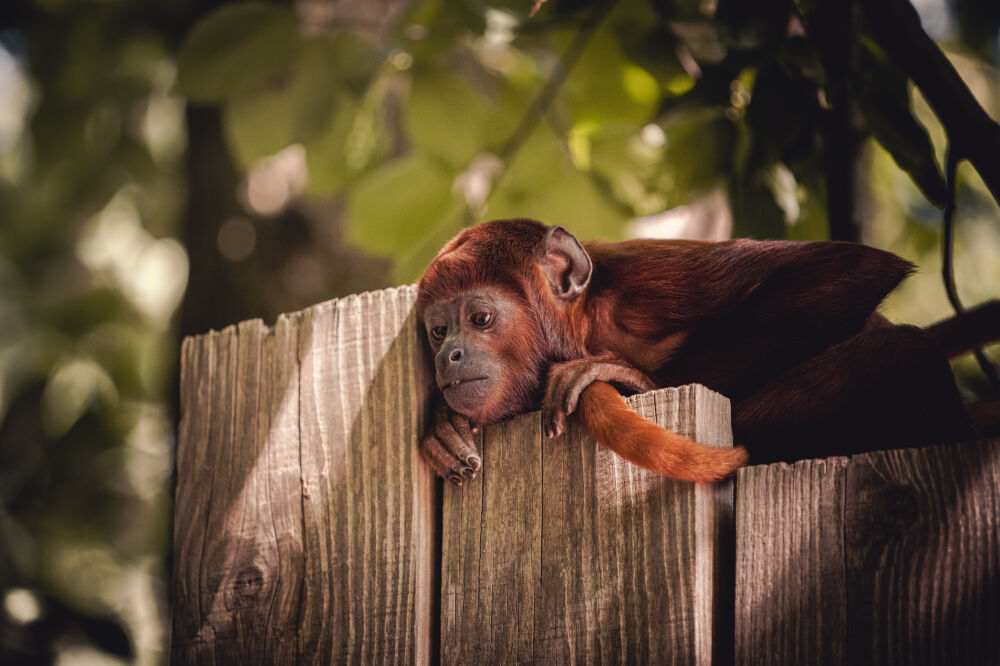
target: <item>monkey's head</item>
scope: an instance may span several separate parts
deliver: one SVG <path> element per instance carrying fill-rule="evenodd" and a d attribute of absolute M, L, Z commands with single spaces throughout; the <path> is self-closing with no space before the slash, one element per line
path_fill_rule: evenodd
<path fill-rule="evenodd" d="M 538 405 L 544 372 L 551 362 L 580 356 L 582 342 L 574 339 L 566 323 L 568 306 L 579 301 L 589 281 L 592 269 L 590 258 L 580 243 L 562 227 L 549 227 L 531 220 L 498 220 L 464 230 L 442 249 L 419 282 L 417 308 L 434 355 L 437 384 L 451 408 L 477 423 L 490 423 Z"/>

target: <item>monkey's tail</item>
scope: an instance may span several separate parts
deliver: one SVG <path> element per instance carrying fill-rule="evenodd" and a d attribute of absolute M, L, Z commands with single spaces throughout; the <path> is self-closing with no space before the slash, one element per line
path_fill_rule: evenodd
<path fill-rule="evenodd" d="M 719 448 L 704 445 L 665 429 L 642 417 L 626 405 L 616 389 L 604 382 L 594 382 L 583 391 L 578 408 L 578 417 L 594 439 L 627 460 L 637 465 L 672 478 L 698 482 L 713 482 L 730 476 L 747 463 L 748 453 L 743 447 Z"/>
<path fill-rule="evenodd" d="M 981 347 L 1000 338 L 1000 300 L 991 300 L 930 326 L 925 329 L 941 348 L 948 358 L 953 358 Z"/>

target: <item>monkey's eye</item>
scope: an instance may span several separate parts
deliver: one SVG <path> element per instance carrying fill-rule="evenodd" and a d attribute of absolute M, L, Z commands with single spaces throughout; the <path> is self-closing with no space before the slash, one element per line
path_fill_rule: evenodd
<path fill-rule="evenodd" d="M 431 329 L 431 335 L 434 339 L 439 341 L 444 339 L 447 333 L 447 326 L 438 326 Z"/>
<path fill-rule="evenodd" d="M 486 312 L 476 312 L 470 316 L 470 320 L 476 327 L 484 328 L 490 325 L 493 319 L 493 314 Z"/>

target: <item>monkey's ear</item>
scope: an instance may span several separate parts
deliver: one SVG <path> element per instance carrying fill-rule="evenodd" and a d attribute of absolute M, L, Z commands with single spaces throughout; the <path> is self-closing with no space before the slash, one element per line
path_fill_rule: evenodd
<path fill-rule="evenodd" d="M 539 263 L 558 299 L 567 301 L 571 300 L 584 291 L 590 280 L 592 269 L 592 262 L 586 251 L 573 235 L 561 226 L 554 226 L 549 229 L 541 247 Z"/>

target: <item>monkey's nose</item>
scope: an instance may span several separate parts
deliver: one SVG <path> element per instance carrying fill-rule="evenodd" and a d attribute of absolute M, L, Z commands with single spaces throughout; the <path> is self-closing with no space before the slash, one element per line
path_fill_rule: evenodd
<path fill-rule="evenodd" d="M 454 349 L 449 354 L 448 358 L 450 362 L 457 362 L 461 360 L 462 356 L 462 349 Z"/>

